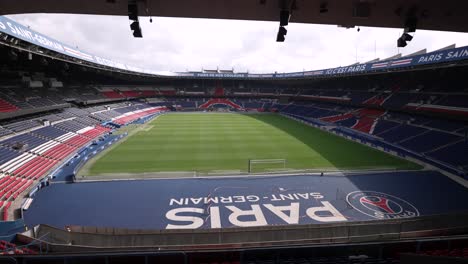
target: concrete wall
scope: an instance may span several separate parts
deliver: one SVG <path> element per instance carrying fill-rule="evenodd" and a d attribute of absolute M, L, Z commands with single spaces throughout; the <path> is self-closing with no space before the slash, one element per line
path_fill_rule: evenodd
<path fill-rule="evenodd" d="M 388 241 L 414 237 L 457 234 L 468 234 L 468 213 L 455 215 L 445 215 L 405 219 L 314 225 L 269 226 L 252 228 L 237 228 L 202 230 L 134 230 L 111 228 L 83 227 L 70 227 L 70 231 L 58 229 L 50 226 L 42 225 L 35 228 L 33 233 L 24 233 L 25 237 L 30 235 L 33 240 L 39 238 L 66 251 L 71 250 L 74 246 L 98 249 L 116 249 L 120 248 L 139 249 L 157 247 L 163 249 L 189 249 L 216 248 L 235 248 L 279 245 L 329 243 L 372 242 Z"/>

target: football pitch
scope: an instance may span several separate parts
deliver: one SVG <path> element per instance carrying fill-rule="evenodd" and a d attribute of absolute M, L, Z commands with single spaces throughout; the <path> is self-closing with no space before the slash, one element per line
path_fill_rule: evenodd
<path fill-rule="evenodd" d="M 262 160 L 279 159 L 286 160 L 285 164 L 259 164 L 252 172 L 275 170 L 350 170 L 373 169 L 420 169 L 418 165 L 371 148 L 339 137 L 276 114 L 195 113 L 171 113 L 160 116 L 131 134 L 126 140 L 96 158 L 89 166 L 85 175 L 105 175 L 115 173 L 186 172 L 211 173 L 232 171 L 241 173 L 249 171 L 249 160 Z"/>

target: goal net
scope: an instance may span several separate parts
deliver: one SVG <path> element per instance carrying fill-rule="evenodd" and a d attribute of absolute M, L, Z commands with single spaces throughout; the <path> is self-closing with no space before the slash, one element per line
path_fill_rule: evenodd
<path fill-rule="evenodd" d="M 268 172 L 275 171 L 286 170 L 286 159 L 249 159 L 248 162 L 248 172 L 251 173 Z"/>

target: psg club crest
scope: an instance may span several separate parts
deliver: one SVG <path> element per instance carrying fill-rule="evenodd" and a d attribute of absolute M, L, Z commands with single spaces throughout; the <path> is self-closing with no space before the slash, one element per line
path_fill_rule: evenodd
<path fill-rule="evenodd" d="M 368 191 L 356 191 L 348 194 L 346 198 L 347 201 L 353 208 L 361 213 L 376 219 L 393 219 L 415 217 L 420 215 L 418 210 L 410 203 L 400 198 L 380 192 Z"/>

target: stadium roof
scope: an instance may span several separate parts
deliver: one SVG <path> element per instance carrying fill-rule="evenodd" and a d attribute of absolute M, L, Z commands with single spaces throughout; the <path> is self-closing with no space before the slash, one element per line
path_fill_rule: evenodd
<path fill-rule="evenodd" d="M 10 46 L 20 50 L 59 60 L 89 67 L 152 77 L 176 78 L 218 78 L 241 79 L 281 79 L 288 78 L 292 79 L 329 77 L 339 75 L 345 75 L 366 74 L 381 71 L 393 71 L 422 66 L 429 67 L 433 64 L 447 64 L 452 65 L 460 63 L 465 63 L 468 59 L 468 46 L 457 48 L 453 45 L 446 47 L 439 51 L 434 51 L 427 53 L 425 49 L 416 53 L 410 54 L 403 57 L 401 53 L 385 59 L 369 61 L 364 63 L 357 63 L 343 67 L 338 67 L 318 70 L 282 73 L 276 72 L 272 73 L 252 74 L 248 72 L 243 73 L 234 71 L 234 69 L 204 69 L 200 72 L 180 72 L 158 71 L 151 69 L 147 69 L 104 58 L 99 55 L 90 53 L 81 50 L 77 47 L 70 46 L 33 30 L 32 29 L 4 16 L 0 16 L 0 45 Z"/>
<path fill-rule="evenodd" d="M 138 7 L 138 15 L 144 16 L 181 17 L 274 21 L 279 21 L 280 11 L 285 6 L 292 11 L 291 22 L 299 23 L 332 24 L 348 27 L 359 26 L 365 26 L 403 28 L 409 16 L 417 18 L 417 29 L 468 32 L 468 25 L 465 14 L 468 9 L 468 1 L 450 0 L 363 0 L 359 1 L 353 0 L 218 0 L 172 0 L 168 1 L 158 0 L 136 0 Z M 0 15 L 30 13 L 63 13 L 86 14 L 115 15 L 128 16 L 128 0 L 108 0 L 104 1 L 88 0 L 41 0 L 18 0 L 12 1 L 0 0 Z"/>

